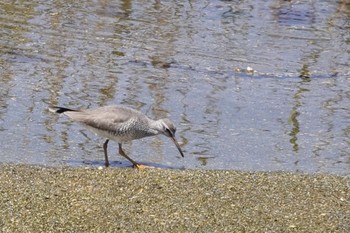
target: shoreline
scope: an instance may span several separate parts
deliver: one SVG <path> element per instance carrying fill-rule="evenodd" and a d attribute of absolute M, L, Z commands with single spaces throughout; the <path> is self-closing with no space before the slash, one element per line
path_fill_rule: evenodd
<path fill-rule="evenodd" d="M 251 172 L 212 170 L 181 170 L 151 169 L 139 170 L 128 168 L 92 168 L 50 167 L 27 165 L 2 165 L 0 167 L 0 229 L 4 232 L 161 232 L 339 232 L 350 232 L 350 176 L 317 174 L 313 175 L 281 172 Z"/>

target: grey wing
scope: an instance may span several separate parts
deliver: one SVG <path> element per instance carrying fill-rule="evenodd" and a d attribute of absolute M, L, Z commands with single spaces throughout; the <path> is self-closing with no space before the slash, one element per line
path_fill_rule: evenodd
<path fill-rule="evenodd" d="M 117 128 L 131 120 L 133 117 L 132 111 L 129 111 L 129 109 L 113 106 L 104 107 L 95 109 L 91 109 L 83 110 L 75 112 L 66 112 L 65 114 L 69 117 L 74 121 L 87 125 L 94 128 L 108 131 L 113 130 L 117 127 Z"/>

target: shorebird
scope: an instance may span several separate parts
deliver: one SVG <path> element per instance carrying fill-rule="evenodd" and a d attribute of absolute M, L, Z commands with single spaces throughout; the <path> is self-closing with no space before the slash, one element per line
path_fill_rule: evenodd
<path fill-rule="evenodd" d="M 146 166 L 136 162 L 126 155 L 122 148 L 122 143 L 150 136 L 154 136 L 160 134 L 162 134 L 172 139 L 182 157 L 184 157 L 183 153 L 175 137 L 176 128 L 174 124 L 167 118 L 156 120 L 151 119 L 141 112 L 125 106 L 119 105 L 115 106 L 108 106 L 92 109 L 81 109 L 77 110 L 55 106 L 49 107 L 49 111 L 60 114 L 63 113 L 74 121 L 79 123 L 89 130 L 102 137 L 107 138 L 103 145 L 105 160 L 105 166 L 108 167 L 109 163 L 107 151 L 107 145 L 110 139 L 118 142 L 119 148 L 119 154 L 124 157 L 132 163 L 135 168 L 145 168 Z"/>

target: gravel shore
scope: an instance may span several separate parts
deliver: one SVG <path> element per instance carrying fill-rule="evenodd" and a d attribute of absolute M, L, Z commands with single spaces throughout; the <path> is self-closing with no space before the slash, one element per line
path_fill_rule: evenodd
<path fill-rule="evenodd" d="M 225 171 L 147 169 L 143 170 L 110 168 L 106 169 L 88 168 L 59 168 L 19 165 L 0 165 L 0 232 L 350 232 L 350 178 L 330 175 L 308 175 L 278 172 L 247 172 Z"/>

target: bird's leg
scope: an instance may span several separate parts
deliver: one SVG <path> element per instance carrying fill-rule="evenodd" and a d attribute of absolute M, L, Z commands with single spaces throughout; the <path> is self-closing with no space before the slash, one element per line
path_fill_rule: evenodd
<path fill-rule="evenodd" d="M 119 154 L 126 158 L 128 160 L 133 164 L 133 166 L 139 169 L 140 169 L 147 167 L 143 165 L 136 162 L 126 155 L 122 148 L 122 144 L 121 143 L 117 143 L 119 144 Z"/>
<path fill-rule="evenodd" d="M 105 158 L 105 166 L 108 167 L 109 165 L 108 157 L 107 152 L 107 145 L 109 141 L 109 139 L 107 139 L 103 145 L 104 152 Z"/>

